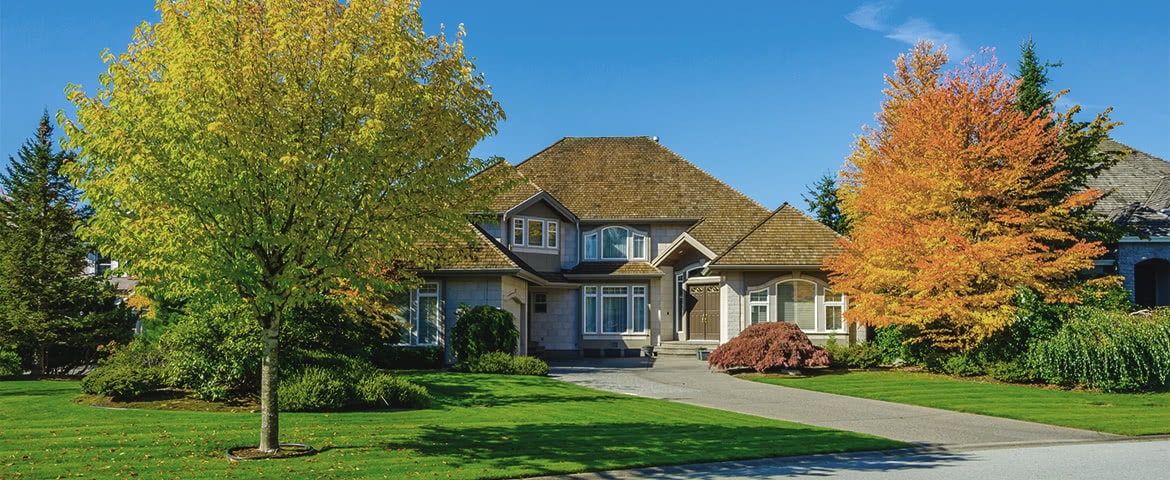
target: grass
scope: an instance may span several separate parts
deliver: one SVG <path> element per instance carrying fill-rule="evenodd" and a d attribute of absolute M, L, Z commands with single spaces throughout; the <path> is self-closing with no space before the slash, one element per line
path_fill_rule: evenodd
<path fill-rule="evenodd" d="M 630 396 L 602 392 L 545 378 L 445 373 L 415 373 L 411 379 L 427 386 L 437 399 L 429 410 L 332 413 L 328 414 L 282 413 L 280 438 L 287 443 L 310 443 L 322 452 L 313 457 L 234 463 L 223 458 L 228 447 L 257 444 L 260 417 L 252 413 L 105 409 L 74 403 L 79 383 L 68 381 L 0 381 L 0 478 L 112 477 L 171 478 L 500 478 L 789 455 L 897 448 L 907 445 L 887 439 Z"/>
<path fill-rule="evenodd" d="M 874 371 L 796 377 L 773 375 L 746 375 L 742 378 L 766 383 L 829 393 L 944 409 L 1124 435 L 1170 434 L 1170 393 L 1107 393 L 1063 390 L 965 380 L 942 375 L 888 371 Z"/>

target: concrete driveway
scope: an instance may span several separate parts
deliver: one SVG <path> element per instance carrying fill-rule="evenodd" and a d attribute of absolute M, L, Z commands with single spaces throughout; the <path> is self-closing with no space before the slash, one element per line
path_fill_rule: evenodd
<path fill-rule="evenodd" d="M 603 390 L 673 401 L 770 418 L 869 434 L 916 444 L 925 447 L 945 448 L 949 450 L 1015 446 L 1064 444 L 1118 440 L 1126 437 L 1083 430 L 843 396 L 770 385 L 743 380 L 707 368 L 706 362 L 691 359 L 666 357 L 657 359 L 633 358 L 585 360 L 551 365 L 550 375 L 561 380 Z"/>

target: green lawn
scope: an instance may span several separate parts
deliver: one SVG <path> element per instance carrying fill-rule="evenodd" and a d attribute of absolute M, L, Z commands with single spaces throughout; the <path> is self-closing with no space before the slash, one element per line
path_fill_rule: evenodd
<path fill-rule="evenodd" d="M 169 478 L 233 477 L 238 478 L 499 478 L 736 459 L 846 451 L 898 448 L 907 445 L 886 439 L 593 390 L 545 378 L 443 373 L 412 374 L 412 379 L 427 386 L 437 399 L 430 410 L 281 415 L 281 438 L 283 442 L 312 444 L 323 452 L 313 457 L 233 463 L 223 457 L 227 447 L 257 444 L 260 416 L 248 413 L 100 409 L 71 402 L 79 392 L 77 381 L 0 381 L 0 478 L 112 477 Z"/>
<path fill-rule="evenodd" d="M 874 371 L 797 377 L 774 375 L 743 375 L 747 379 L 767 383 L 816 391 L 952 410 L 1125 435 L 1170 434 L 1170 393 L 1124 394 L 1060 390 L 963 380 L 941 375 L 887 371 Z"/>

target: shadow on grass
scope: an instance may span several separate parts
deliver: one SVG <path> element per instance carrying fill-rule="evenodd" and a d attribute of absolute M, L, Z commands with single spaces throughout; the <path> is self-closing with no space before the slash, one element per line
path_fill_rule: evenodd
<path fill-rule="evenodd" d="M 918 452 L 906 451 L 894 453 L 870 452 L 830 454 L 787 458 L 774 458 L 705 464 L 659 467 L 637 470 L 638 477 L 653 478 L 667 477 L 671 478 L 682 477 L 690 479 L 719 479 L 731 477 L 834 477 L 846 472 L 887 472 L 950 468 L 970 459 L 970 454 L 941 451 L 924 451 Z M 946 477 L 946 471 L 938 471 L 937 478 Z"/>
<path fill-rule="evenodd" d="M 6 388 L 0 392 L 0 396 L 51 396 L 78 392 L 77 382 L 67 381 L 43 380 L 27 379 L 22 377 L 20 380 L 8 380 L 4 381 Z"/>
<path fill-rule="evenodd" d="M 881 450 L 906 447 L 904 443 L 842 431 L 782 426 L 725 426 L 709 424 L 690 424 L 665 421 L 660 423 L 631 421 L 616 423 L 551 423 L 480 427 L 426 425 L 417 437 L 399 442 L 384 443 L 380 446 L 389 451 L 407 449 L 429 456 L 450 456 L 453 467 L 475 469 L 481 468 L 520 471 L 527 475 L 562 473 L 568 471 L 593 471 L 661 465 L 674 465 L 837 452 Z M 937 455 L 924 457 L 901 467 L 906 469 L 918 464 L 930 467 L 961 457 Z M 873 461 L 874 469 L 888 469 L 893 463 Z"/>

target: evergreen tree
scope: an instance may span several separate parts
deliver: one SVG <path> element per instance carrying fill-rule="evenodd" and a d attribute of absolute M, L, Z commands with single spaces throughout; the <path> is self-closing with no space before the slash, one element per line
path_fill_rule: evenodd
<path fill-rule="evenodd" d="M 802 197 L 808 205 L 808 211 L 816 220 L 842 235 L 848 234 L 850 227 L 848 218 L 840 211 L 840 202 L 837 193 L 836 178 L 824 173 L 818 180 Z"/>
<path fill-rule="evenodd" d="M 47 113 L 41 118 L 35 137 L 25 143 L 0 178 L 0 284 L 0 341 L 22 353 L 35 375 L 41 373 L 54 364 L 47 359 L 51 351 L 61 353 L 61 346 L 80 347 L 86 343 L 91 351 L 104 340 L 91 338 L 91 332 L 102 332 L 107 336 L 129 336 L 130 328 L 112 328 L 123 332 L 112 333 L 104 326 L 91 324 L 113 309 L 114 293 L 102 280 L 82 275 L 86 263 L 87 247 L 74 233 L 76 225 L 84 220 L 89 211 L 79 207 L 79 192 L 60 170 L 72 157 L 64 151 L 53 152 L 52 130 Z M 119 325 L 125 325 L 126 315 L 121 315 Z"/>

